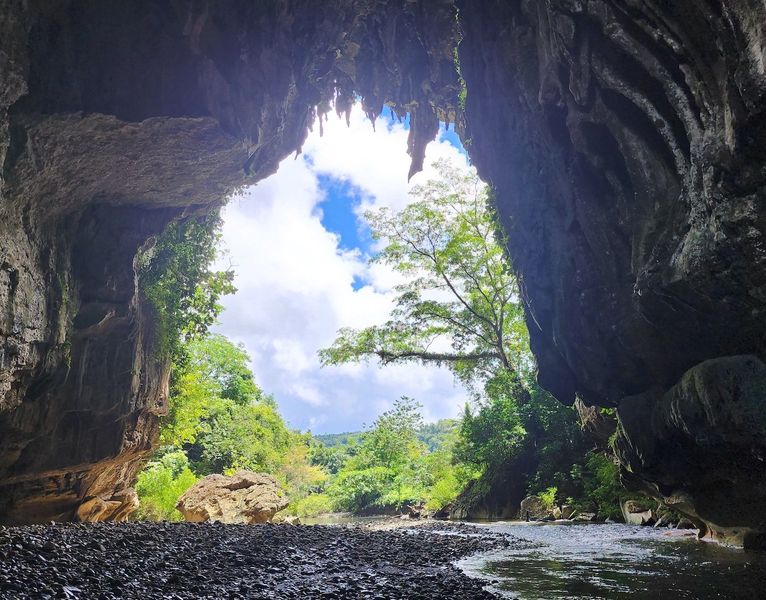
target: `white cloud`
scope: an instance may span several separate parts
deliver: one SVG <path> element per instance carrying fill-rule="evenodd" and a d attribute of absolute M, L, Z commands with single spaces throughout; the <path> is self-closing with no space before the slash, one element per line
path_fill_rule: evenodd
<path fill-rule="evenodd" d="M 407 204 L 410 185 L 405 181 L 409 167 L 405 127 L 378 119 L 375 133 L 359 110 L 352 112 L 351 125 L 331 117 L 320 140 L 317 126 L 306 142 L 303 157 L 285 159 L 276 174 L 234 198 L 224 212 L 223 238 L 229 252 L 222 264 L 234 266 L 238 294 L 224 299 L 225 310 L 217 330 L 247 347 L 259 385 L 274 396 L 291 426 L 329 432 L 356 429 L 371 422 L 401 395 L 410 395 L 423 404 L 427 420 L 457 415 L 467 396 L 446 369 L 409 364 L 379 368 L 375 363 L 320 368 L 316 351 L 331 344 L 339 327 L 361 327 L 385 321 L 392 307 L 392 287 L 401 277 L 382 265 L 368 266 L 360 252 L 340 249 L 338 236 L 326 230 L 320 221 L 322 196 L 317 175 L 324 174 L 349 182 L 365 192 L 364 205 L 400 208 Z M 429 145 L 426 164 L 442 156 L 464 164 L 464 156 L 443 140 Z M 435 175 L 429 166 L 425 173 L 414 176 L 413 185 Z M 368 283 L 354 291 L 355 277 Z"/>

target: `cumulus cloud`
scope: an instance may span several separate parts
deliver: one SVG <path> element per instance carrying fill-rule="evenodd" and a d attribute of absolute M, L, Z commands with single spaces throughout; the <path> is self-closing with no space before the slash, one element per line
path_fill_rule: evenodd
<path fill-rule="evenodd" d="M 250 355 L 258 383 L 275 398 L 291 426 L 321 432 L 352 431 L 371 422 L 401 395 L 411 396 L 423 404 L 426 420 L 455 416 L 467 397 L 446 369 L 409 364 L 379 368 L 375 363 L 320 368 L 316 351 L 331 344 L 339 327 L 361 327 L 385 321 L 392 310 L 393 289 L 399 275 L 381 265 L 369 266 L 363 248 L 343 249 L 339 235 L 322 226 L 322 203 L 325 199 L 319 177 L 327 177 L 348 183 L 361 192 L 362 200 L 355 210 L 361 222 L 363 208 L 387 206 L 400 208 L 407 204 L 410 187 L 435 175 L 429 163 L 442 156 L 464 166 L 465 158 L 455 147 L 443 140 L 430 144 L 426 157 L 426 171 L 406 181 L 410 161 L 406 153 L 407 130 L 403 125 L 378 118 L 375 132 L 359 110 L 353 112 L 350 126 L 332 116 L 324 126 L 324 136 L 320 138 L 317 126 L 306 142 L 302 157 L 285 159 L 277 173 L 233 198 L 224 212 L 223 239 L 228 252 L 221 265 L 231 265 L 236 273 L 237 294 L 224 299 L 225 310 L 216 329 L 235 341 L 243 343 Z"/>

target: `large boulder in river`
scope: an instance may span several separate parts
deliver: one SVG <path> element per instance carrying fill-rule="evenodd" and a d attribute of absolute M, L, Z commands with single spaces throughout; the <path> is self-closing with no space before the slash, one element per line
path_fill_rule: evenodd
<path fill-rule="evenodd" d="M 547 518 L 551 516 L 551 511 L 542 501 L 538 496 L 531 495 L 533 496 L 528 496 L 521 501 L 519 517 L 522 519 L 533 519 L 537 520 Z"/>
<path fill-rule="evenodd" d="M 278 483 L 273 476 L 241 470 L 230 476 L 216 474 L 207 476 L 199 481 L 181 496 L 176 507 L 183 515 L 186 521 L 194 522 L 215 521 L 228 524 L 244 523 L 248 524 L 268 522 L 279 511 L 285 508 L 289 502 L 282 496 Z"/>
<path fill-rule="evenodd" d="M 650 525 L 654 524 L 656 520 L 652 509 L 646 509 L 641 503 L 634 500 L 627 500 L 621 504 L 621 510 L 626 524 L 631 525 Z"/>

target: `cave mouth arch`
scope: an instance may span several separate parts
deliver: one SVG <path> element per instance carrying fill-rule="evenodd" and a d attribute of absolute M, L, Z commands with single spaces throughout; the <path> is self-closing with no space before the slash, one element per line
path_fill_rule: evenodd
<path fill-rule="evenodd" d="M 386 268 L 367 264 L 376 249 L 365 215 L 367 210 L 403 209 L 413 188 L 439 175 L 431 162 L 446 159 L 458 169 L 468 168 L 467 155 L 453 129 L 442 123 L 437 137 L 426 152 L 423 171 L 407 181 L 410 157 L 406 154 L 409 119 L 398 120 L 387 108 L 371 123 L 357 105 L 348 122 L 330 117 L 321 134 L 317 125 L 304 144 L 300 156 L 285 158 L 275 174 L 236 195 L 223 210 L 222 244 L 226 252 L 219 265 L 234 268 L 237 293 L 223 298 L 224 310 L 215 331 L 245 345 L 253 360 L 254 373 L 265 389 L 274 394 L 290 426 L 320 434 L 359 430 L 376 413 L 389 408 L 392 401 L 403 394 L 424 401 L 429 419 L 455 417 L 467 399 L 454 384 L 452 376 L 445 368 L 393 367 L 384 378 L 372 365 L 364 367 L 366 378 L 342 368 L 320 368 L 317 350 L 330 345 L 339 329 L 385 322 L 396 276 Z"/>

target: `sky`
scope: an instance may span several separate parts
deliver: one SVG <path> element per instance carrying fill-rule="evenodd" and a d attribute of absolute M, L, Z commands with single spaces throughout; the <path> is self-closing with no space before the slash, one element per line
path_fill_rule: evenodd
<path fill-rule="evenodd" d="M 393 307 L 394 287 L 401 276 L 384 265 L 367 263 L 375 249 L 362 212 L 380 207 L 403 208 L 410 200 L 409 188 L 437 176 L 430 163 L 444 157 L 467 169 L 466 155 L 453 131 L 442 129 L 437 140 L 427 147 L 424 171 L 407 182 L 410 159 L 406 152 L 407 123 L 393 122 L 388 114 L 377 118 L 375 129 L 359 108 L 352 111 L 350 126 L 331 113 L 320 138 L 318 125 L 309 136 L 301 155 L 283 160 L 277 173 L 231 199 L 223 214 L 223 245 L 225 252 L 217 267 L 234 268 L 237 293 L 223 299 L 224 310 L 214 330 L 245 346 L 258 385 L 277 400 L 281 413 L 292 428 L 320 433 L 355 431 L 369 425 L 399 397 L 406 394 L 422 404 L 425 421 L 458 416 L 468 397 L 446 368 L 409 364 L 381 367 L 375 362 L 321 368 L 316 351 L 332 344 L 339 327 L 361 328 L 385 322 Z"/>

